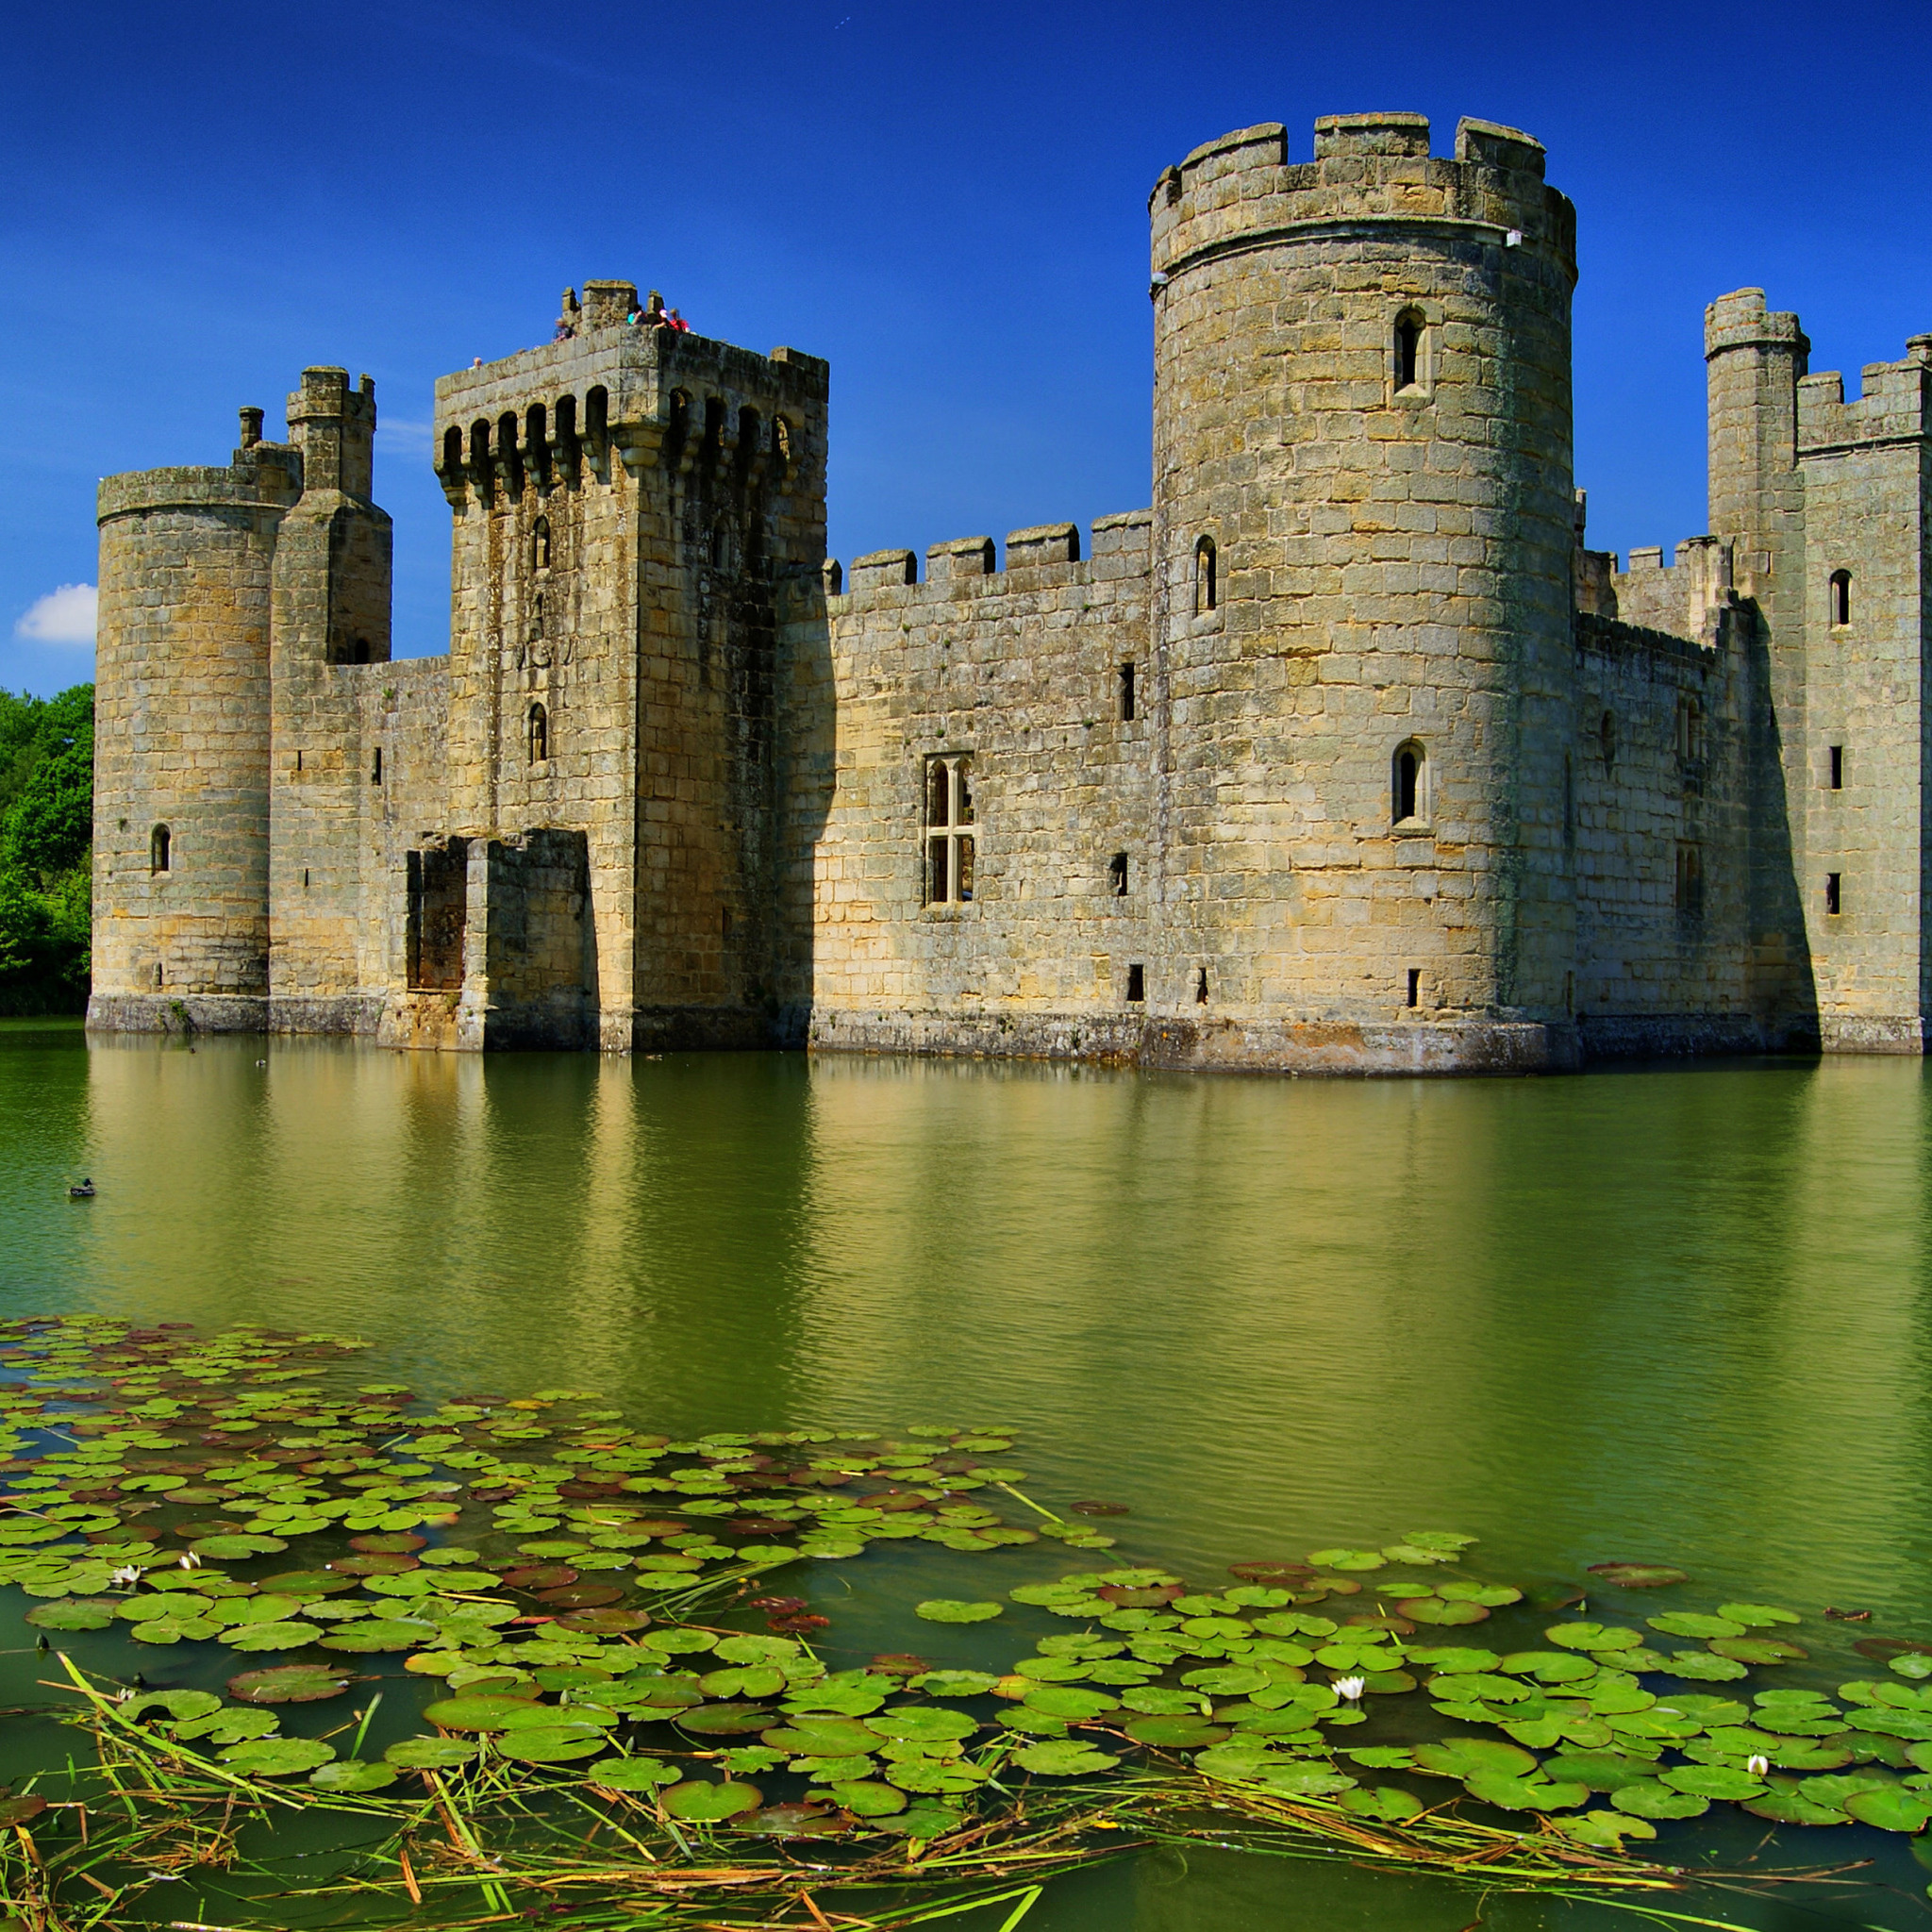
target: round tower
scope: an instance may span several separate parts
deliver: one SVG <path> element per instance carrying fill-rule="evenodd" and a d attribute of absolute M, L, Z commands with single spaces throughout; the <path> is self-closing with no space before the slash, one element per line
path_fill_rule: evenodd
<path fill-rule="evenodd" d="M 1451 159 L 1431 158 L 1424 117 L 1380 113 L 1321 119 L 1311 162 L 1291 165 L 1279 125 L 1244 129 L 1205 145 L 1160 177 L 1150 199 L 1156 334 L 1155 450 L 1156 671 L 1168 741 L 1162 766 L 1170 856 L 1160 891 L 1173 947 L 1158 998 L 1212 1002 L 1245 1025 L 1281 1028 L 1284 1059 L 1315 1038 L 1350 1040 L 1362 1066 L 1535 1064 L 1568 1058 L 1572 932 L 1566 766 L 1571 668 L 1573 206 L 1544 183 L 1542 147 L 1516 131 L 1465 119 Z"/>
<path fill-rule="evenodd" d="M 242 410 L 242 443 L 228 468 L 180 467 L 115 475 L 101 482 L 94 805 L 92 1025 L 121 1030 L 258 1030 L 267 1023 L 271 586 L 277 525 L 300 492 L 301 458 L 293 449 L 259 441 L 260 410 Z"/>

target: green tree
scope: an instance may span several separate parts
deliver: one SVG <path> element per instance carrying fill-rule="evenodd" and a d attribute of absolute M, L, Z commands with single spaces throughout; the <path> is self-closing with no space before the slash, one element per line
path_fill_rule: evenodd
<path fill-rule="evenodd" d="M 86 1002 L 89 974 L 93 689 L 84 684 L 46 701 L 0 691 L 0 1012 L 78 1011 Z"/>

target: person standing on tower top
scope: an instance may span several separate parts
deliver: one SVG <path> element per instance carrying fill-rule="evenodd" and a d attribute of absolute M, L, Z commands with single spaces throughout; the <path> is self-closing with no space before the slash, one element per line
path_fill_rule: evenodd
<path fill-rule="evenodd" d="M 689 332 L 691 325 L 683 319 L 679 310 L 674 308 L 669 311 L 666 325 L 675 332 Z"/>

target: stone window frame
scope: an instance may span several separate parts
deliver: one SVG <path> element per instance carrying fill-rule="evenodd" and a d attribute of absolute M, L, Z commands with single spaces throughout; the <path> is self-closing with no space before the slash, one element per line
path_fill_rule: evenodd
<path fill-rule="evenodd" d="M 1848 568 L 1839 568 L 1829 574 L 1826 585 L 1828 626 L 1835 630 L 1848 628 L 1851 624 L 1851 597 L 1852 575 Z"/>
<path fill-rule="evenodd" d="M 1390 405 L 1414 406 L 1433 402 L 1440 374 L 1440 336 L 1441 318 L 1439 305 L 1421 298 L 1408 297 L 1389 317 L 1386 334 L 1386 392 Z M 1404 340 L 1406 326 L 1413 325 L 1411 380 L 1404 381 L 1406 357 Z"/>
<path fill-rule="evenodd" d="M 1428 836 L 1433 832 L 1432 764 L 1425 743 L 1419 737 L 1409 736 L 1395 746 L 1390 757 L 1390 808 L 1391 830 L 1398 837 Z M 1405 758 L 1414 758 L 1413 772 L 1406 775 L 1403 768 Z M 1405 815 L 1403 804 L 1408 803 L 1413 808 Z"/>
<path fill-rule="evenodd" d="M 1211 533 L 1204 532 L 1196 538 L 1191 554 L 1191 575 L 1192 615 L 1197 621 L 1218 618 L 1222 601 L 1222 589 L 1217 541 Z"/>
<path fill-rule="evenodd" d="M 550 757 L 550 724 L 548 708 L 541 700 L 533 700 L 526 712 L 526 746 L 529 763 L 533 768 L 547 764 Z"/>
<path fill-rule="evenodd" d="M 1676 842 L 1674 908 L 1679 918 L 1693 921 L 1703 919 L 1705 906 L 1705 884 L 1701 844 L 1694 841 L 1680 840 Z"/>
<path fill-rule="evenodd" d="M 972 784 L 974 757 L 970 749 L 927 755 L 921 766 L 921 848 L 922 903 L 928 911 L 955 916 L 975 905 L 977 823 Z"/>
<path fill-rule="evenodd" d="M 164 822 L 155 824 L 150 834 L 150 876 L 161 876 L 171 874 L 173 850 L 171 827 Z"/>

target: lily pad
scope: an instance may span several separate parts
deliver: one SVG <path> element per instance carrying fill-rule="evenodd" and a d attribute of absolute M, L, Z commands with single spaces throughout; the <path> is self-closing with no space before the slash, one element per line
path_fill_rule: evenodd
<path fill-rule="evenodd" d="M 435 1625 L 412 1620 L 372 1618 L 337 1628 L 333 1633 L 319 1640 L 322 1648 L 356 1655 L 402 1651 L 426 1641 L 437 1634 Z"/>
<path fill-rule="evenodd" d="M 661 1790 L 659 1801 L 667 1814 L 682 1823 L 718 1823 L 759 1809 L 763 1803 L 762 1793 L 752 1785 L 732 1781 L 716 1783 L 701 1780 L 686 1780 Z"/>
<path fill-rule="evenodd" d="M 841 1807 L 855 1816 L 867 1819 L 888 1817 L 905 1811 L 908 1802 L 906 1793 L 889 1784 L 872 1779 L 847 1779 L 835 1782 L 828 1789 Z"/>
<path fill-rule="evenodd" d="M 236 1560 L 255 1555 L 281 1552 L 290 1546 L 285 1540 L 275 1536 L 252 1534 L 229 1534 L 200 1539 L 192 1542 L 189 1547 L 194 1555 L 205 1560 Z"/>
<path fill-rule="evenodd" d="M 999 1617 L 1003 1612 L 1003 1606 L 995 1602 L 932 1599 L 920 1602 L 915 1607 L 915 1613 L 924 1620 L 948 1624 L 974 1624 Z"/>
<path fill-rule="evenodd" d="M 389 1746 L 384 1753 L 385 1762 L 406 1769 L 448 1769 L 469 1762 L 479 1754 L 479 1744 L 456 1739 L 417 1737 L 401 1740 Z"/>
<path fill-rule="evenodd" d="M 1713 1654 L 1748 1665 L 1769 1665 L 1806 1660 L 1810 1654 L 1801 1646 L 1787 1640 L 1766 1638 L 1719 1637 L 1710 1641 L 1708 1647 Z"/>
<path fill-rule="evenodd" d="M 1085 1776 L 1113 1769 L 1121 1761 L 1115 1756 L 1073 1740 L 1049 1740 L 1022 1748 L 1014 1754 L 1014 1760 L 1024 1769 L 1038 1774 L 1063 1776 Z"/>
<path fill-rule="evenodd" d="M 521 1762 L 541 1763 L 563 1762 L 595 1755 L 606 1748 L 608 1741 L 600 1726 L 580 1723 L 561 1722 L 550 1725 L 515 1727 L 494 1739 L 496 1751 L 503 1757 Z M 568 1718 L 568 1710 L 560 1710 L 558 1718 Z"/>
<path fill-rule="evenodd" d="M 832 1716 L 816 1718 L 797 1717 L 762 1733 L 762 1742 L 794 1756 L 831 1757 L 875 1752 L 882 1740 L 881 1734 L 857 1720 Z"/>
<path fill-rule="evenodd" d="M 1799 1624 L 1802 1620 L 1798 1613 L 1774 1607 L 1745 1603 L 1729 1603 L 1719 1606 L 1718 1614 L 1738 1624 L 1751 1627 L 1763 1627 Z"/>
<path fill-rule="evenodd" d="M 1536 1773 L 1539 1762 L 1531 1752 L 1497 1739 L 1460 1736 L 1414 1745 L 1412 1757 L 1418 1769 L 1463 1780 L 1475 1776 L 1523 1777 Z"/>
<path fill-rule="evenodd" d="M 520 1698 L 498 1693 L 459 1696 L 431 1703 L 422 1713 L 426 1721 L 443 1729 L 483 1732 L 505 1731 L 521 1717 L 526 1721 L 534 1710 L 555 1707 L 542 1707 L 534 1698 Z"/>
<path fill-rule="evenodd" d="M 25 1622 L 39 1628 L 65 1631 L 97 1630 L 106 1628 L 114 1621 L 116 1606 L 113 1601 L 80 1598 L 63 1598 L 40 1605 L 26 1613 Z"/>
<path fill-rule="evenodd" d="M 1556 1781 L 1583 1784 L 1592 1790 L 1610 1794 L 1630 1785 L 1654 1780 L 1655 1771 L 1634 1760 L 1622 1757 L 1613 1753 L 1576 1750 L 1560 1752 L 1543 1761 L 1542 1774 Z"/>
<path fill-rule="evenodd" d="M 1681 1583 L 1688 1580 L 1687 1573 L 1669 1565 L 1644 1562 L 1610 1561 L 1588 1566 L 1590 1574 L 1613 1586 L 1628 1589 L 1650 1589 Z"/>
<path fill-rule="evenodd" d="M 399 1774 L 395 1766 L 387 1762 L 371 1762 L 359 1760 L 340 1760 L 320 1765 L 310 1775 L 309 1784 L 320 1790 L 363 1792 L 384 1789 L 397 1781 Z"/>
<path fill-rule="evenodd" d="M 1587 1804 L 1591 1795 L 1589 1788 L 1581 1783 L 1559 1783 L 1536 1775 L 1514 1776 L 1493 1774 L 1478 1774 L 1465 1779 L 1465 1789 L 1478 1800 L 1502 1808 L 1540 1812 L 1573 1809 Z"/>
<path fill-rule="evenodd" d="M 229 1694 L 245 1703 L 260 1705 L 323 1701 L 344 1693 L 356 1680 L 353 1676 L 317 1665 L 292 1665 L 245 1672 L 228 1680 Z"/>
<path fill-rule="evenodd" d="M 1702 1639 L 1743 1636 L 1746 1626 L 1724 1617 L 1687 1611 L 1671 1611 L 1646 1619 L 1649 1627 L 1668 1635 Z"/>
<path fill-rule="evenodd" d="M 405 1533 L 354 1535 L 349 1541 L 352 1548 L 361 1553 L 389 1555 L 411 1553 L 426 1546 L 428 1540 L 419 1535 Z"/>
<path fill-rule="evenodd" d="M 1233 1734 L 1227 1727 L 1208 1721 L 1204 1717 L 1150 1714 L 1134 1718 L 1124 1726 L 1126 1735 L 1136 1742 L 1158 1748 L 1180 1750 L 1194 1750 L 1223 1742 Z"/>
<path fill-rule="evenodd" d="M 659 1787 L 677 1782 L 682 1773 L 658 1758 L 646 1757 L 603 1758 L 587 1768 L 585 1775 L 593 1782 L 610 1790 L 644 1792 L 654 1791 Z"/>
<path fill-rule="evenodd" d="M 323 1637 L 324 1631 L 317 1625 L 291 1620 L 281 1620 L 229 1627 L 222 1633 L 222 1641 L 230 1648 L 245 1652 L 281 1651 L 301 1647 Z"/>
<path fill-rule="evenodd" d="M 229 1769 L 248 1775 L 269 1777 L 289 1776 L 312 1770 L 335 1758 L 334 1747 L 320 1740 L 266 1738 L 241 1743 L 220 1753 L 222 1760 Z"/>
<path fill-rule="evenodd" d="M 681 1729 L 702 1736 L 731 1736 L 761 1731 L 773 1724 L 774 1714 L 769 1708 L 741 1702 L 717 1702 L 678 1712 L 675 1720 Z"/>
<path fill-rule="evenodd" d="M 944 1742 L 965 1739 L 980 1726 L 969 1713 L 936 1706 L 906 1705 L 880 1711 L 868 1718 L 866 1728 L 890 1740 L 908 1742 Z"/>
<path fill-rule="evenodd" d="M 1582 1621 L 1551 1625 L 1544 1633 L 1549 1641 L 1561 1647 L 1596 1654 L 1634 1648 L 1641 1644 L 1641 1633 L 1628 1627 L 1604 1625 L 1594 1622 Z"/>
<path fill-rule="evenodd" d="M 1904 1786 L 1887 1786 L 1852 1792 L 1844 1801 L 1844 1810 L 1857 1821 L 1885 1830 L 1911 1834 L 1921 1832 L 1932 1819 L 1932 1794 L 1907 1790 Z"/>
<path fill-rule="evenodd" d="M 1645 1780 L 1622 1787 L 1610 1794 L 1610 1803 L 1617 1809 L 1638 1817 L 1652 1820 L 1686 1819 L 1700 1816 L 1708 1809 L 1709 1800 L 1699 1794 L 1677 1790 L 1660 1781 Z"/>
<path fill-rule="evenodd" d="M 1449 1626 L 1473 1624 L 1487 1620 L 1491 1614 L 1490 1609 L 1478 1603 L 1463 1601 L 1447 1601 L 1432 1596 L 1427 1598 L 1399 1600 L 1395 1607 L 1397 1614 L 1416 1624 Z"/>
<path fill-rule="evenodd" d="M 621 1587 L 608 1584 L 577 1583 L 559 1587 L 544 1589 L 534 1592 L 538 1601 L 559 1609 L 572 1611 L 608 1608 L 622 1602 L 625 1592 Z"/>

